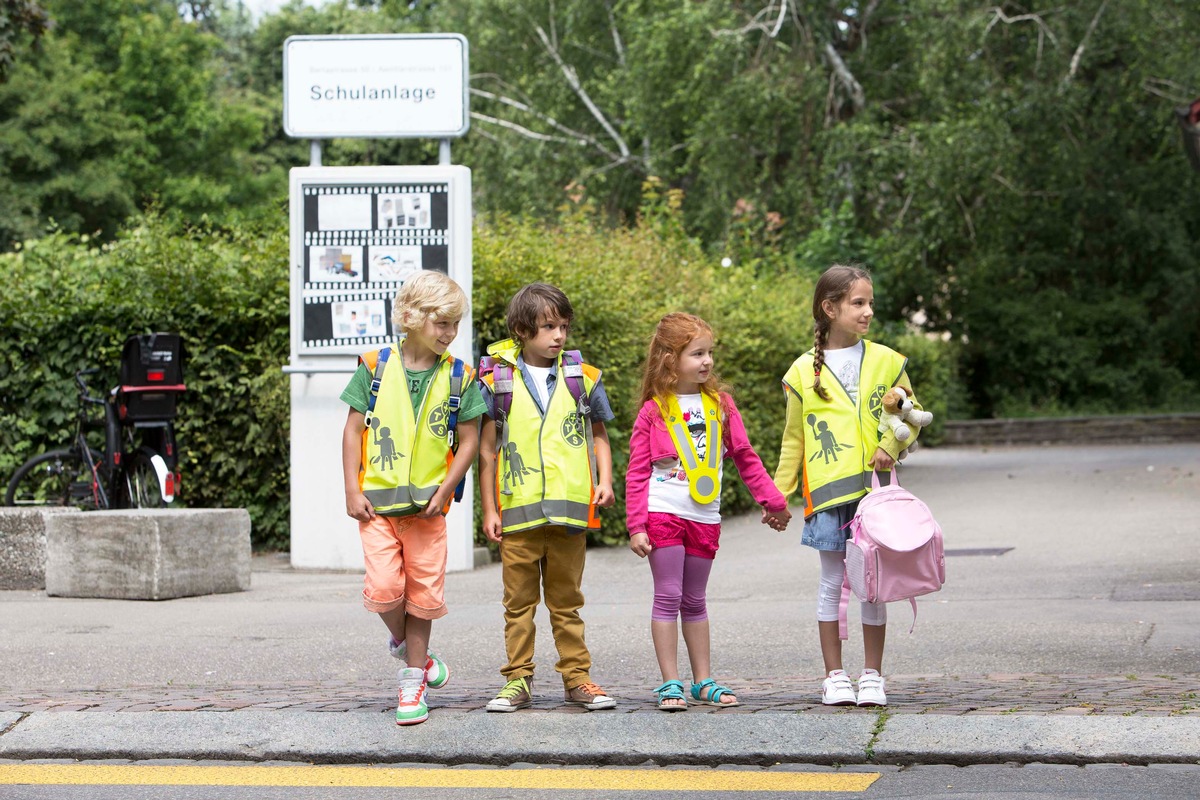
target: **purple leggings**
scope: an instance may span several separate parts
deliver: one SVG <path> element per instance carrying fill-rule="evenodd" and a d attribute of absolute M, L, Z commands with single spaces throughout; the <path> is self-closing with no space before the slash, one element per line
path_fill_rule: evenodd
<path fill-rule="evenodd" d="M 684 623 L 707 620 L 706 597 L 706 588 L 714 559 L 686 554 L 683 545 L 653 548 L 648 557 L 654 581 L 654 595 L 652 620 L 673 622 L 680 617 Z"/>

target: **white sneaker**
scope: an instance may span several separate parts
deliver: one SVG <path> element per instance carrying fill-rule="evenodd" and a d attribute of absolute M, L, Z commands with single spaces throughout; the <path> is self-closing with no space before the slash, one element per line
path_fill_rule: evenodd
<path fill-rule="evenodd" d="M 884 678 L 875 670 L 864 670 L 858 681 L 858 691 L 857 706 L 877 706 L 881 707 L 887 705 L 887 699 L 884 688 L 885 684 Z"/>
<path fill-rule="evenodd" d="M 855 705 L 857 701 L 851 680 L 844 670 L 835 670 L 830 672 L 828 676 L 823 682 L 822 701 L 824 705 L 838 706 L 849 705 Z"/>

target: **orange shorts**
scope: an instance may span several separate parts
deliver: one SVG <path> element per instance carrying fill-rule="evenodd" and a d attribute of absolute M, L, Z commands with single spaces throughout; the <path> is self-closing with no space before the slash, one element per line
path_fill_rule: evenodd
<path fill-rule="evenodd" d="M 369 522 L 359 522 L 365 565 L 363 604 L 369 611 L 380 613 L 391 611 L 403 605 L 407 614 L 424 619 L 436 619 L 445 615 L 444 586 L 447 558 L 447 537 L 445 516 L 439 514 L 431 518 L 377 516 Z"/>

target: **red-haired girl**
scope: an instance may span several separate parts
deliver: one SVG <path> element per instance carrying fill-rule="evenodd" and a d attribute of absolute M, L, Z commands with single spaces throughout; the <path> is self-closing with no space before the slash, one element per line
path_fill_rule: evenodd
<path fill-rule="evenodd" d="M 749 442 L 737 406 L 714 370 L 714 338 L 712 328 L 696 315 L 672 312 L 661 319 L 651 340 L 643 372 L 640 410 L 632 432 L 626 482 L 627 522 L 632 552 L 649 559 L 655 590 L 650 629 L 664 684 L 655 689 L 660 710 L 685 711 L 687 702 L 722 707 L 737 706 L 737 698 L 730 689 L 715 682 L 710 674 L 710 635 L 705 593 L 720 535 L 720 494 L 723 457 L 731 456 L 753 497 L 763 506 L 762 520 L 776 530 L 784 530 L 791 516 L 784 497 L 775 486 Z M 689 698 L 685 696 L 678 668 L 678 624 L 679 618 L 693 676 Z"/>

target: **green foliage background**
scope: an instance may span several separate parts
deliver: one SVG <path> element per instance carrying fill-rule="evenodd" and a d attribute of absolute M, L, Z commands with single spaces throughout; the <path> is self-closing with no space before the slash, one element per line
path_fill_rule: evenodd
<path fill-rule="evenodd" d="M 188 350 L 186 384 L 176 425 L 181 458 L 181 501 L 193 507 L 247 507 L 251 514 L 256 547 L 286 550 L 289 540 L 289 389 L 281 368 L 289 359 L 287 237 L 283 227 L 234 234 L 181 226 L 152 214 L 107 244 L 59 233 L 0 257 L 0 269 L 10 282 L 0 301 L 0 480 L 4 485 L 24 459 L 68 440 L 74 423 L 74 370 L 101 366 L 94 388 L 115 385 L 120 348 L 127 334 L 160 330 L 180 332 Z M 524 283 L 541 279 L 563 287 L 577 312 L 571 344 L 600 368 L 617 417 L 609 425 L 619 498 L 623 493 L 628 438 L 634 416 L 643 354 L 654 325 L 666 311 L 685 309 L 708 319 L 719 334 L 718 368 L 733 386 L 751 439 L 770 470 L 774 467 L 782 425 L 781 375 L 811 342 L 810 304 L 812 279 L 768 262 L 725 268 L 684 233 L 675 202 L 651 190 L 642 222 L 616 231 L 597 227 L 585 211 L 573 210 L 556 225 L 504 217 L 478 224 L 475 242 L 473 317 L 477 333 L 476 351 L 502 337 L 507 300 Z M 912 379 L 941 421 L 953 396 L 953 358 L 947 345 L 916 334 L 895 336 L 881 335 L 912 358 Z M 605 525 L 595 541 L 613 543 L 624 537 L 623 505 L 604 512 Z M 754 507 L 739 481 L 729 480 L 723 501 L 731 512 Z"/>
<path fill-rule="evenodd" d="M 1173 110 L 1200 95 L 1200 5 L 1192 0 L 1080 0 L 1073 2 L 970 0 L 688 0 L 332 0 L 314 8 L 297 1 L 254 21 L 235 0 L 0 0 L 0 252 L 4 342 L 0 344 L 0 478 L 28 454 L 59 439 L 69 416 L 70 372 L 85 362 L 111 366 L 127 332 L 178 329 L 193 343 L 192 391 L 180 426 L 192 461 L 183 478 L 189 503 L 250 506 L 264 544 L 284 541 L 286 469 L 286 384 L 277 367 L 285 361 L 287 169 L 309 163 L 308 144 L 282 132 L 282 46 L 291 35 L 456 31 L 470 41 L 471 131 L 453 144 L 454 161 L 471 167 L 476 213 L 476 320 L 482 335 L 498 337 L 502 305 L 517 285 L 538 276 L 565 286 L 581 309 L 576 343 L 603 369 L 618 404 L 631 397 L 644 336 L 661 311 L 685 307 L 710 318 L 721 336 L 725 370 L 747 407 L 753 440 L 773 464 L 775 380 L 806 342 L 809 282 L 831 262 L 861 262 L 874 272 L 881 335 L 913 358 L 915 382 L 940 418 L 1198 410 L 1200 395 L 1200 179 L 1185 159 Z M 328 166 L 436 163 L 433 141 L 348 139 L 323 143 Z"/>

